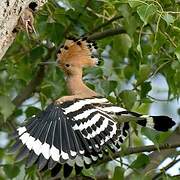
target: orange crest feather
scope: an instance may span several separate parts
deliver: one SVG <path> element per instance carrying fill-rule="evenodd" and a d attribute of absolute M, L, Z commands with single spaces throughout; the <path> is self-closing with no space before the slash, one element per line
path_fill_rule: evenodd
<path fill-rule="evenodd" d="M 84 67 L 85 66 L 93 66 L 97 64 L 98 63 L 98 59 L 93 57 L 93 51 L 97 51 L 96 50 L 97 47 L 95 43 L 87 41 L 85 38 L 81 38 L 83 39 L 75 40 L 66 40 L 64 45 L 59 50 L 57 55 L 59 60 L 61 64 L 69 63 L 80 66 Z"/>

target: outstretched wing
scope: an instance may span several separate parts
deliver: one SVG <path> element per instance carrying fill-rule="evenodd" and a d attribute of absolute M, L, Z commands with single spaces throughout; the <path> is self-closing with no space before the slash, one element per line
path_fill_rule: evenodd
<path fill-rule="evenodd" d="M 32 152 L 36 154 L 36 156 L 44 155 L 43 156 L 47 161 L 50 157 L 51 158 L 55 161 L 62 163 L 70 158 L 74 157 L 78 154 L 83 154 L 83 150 L 80 146 L 78 142 L 78 138 L 72 128 L 72 121 L 67 118 L 68 117 L 64 115 L 64 113 L 62 109 L 59 105 L 52 104 L 50 105 L 49 105 L 45 111 L 41 112 L 41 114 L 32 118 L 26 125 L 17 129 L 18 137 L 19 141 L 30 151 L 34 151 Z M 20 152 L 20 156 L 22 155 Z"/>
<path fill-rule="evenodd" d="M 95 107 L 96 104 L 104 103 L 108 100 L 99 96 L 87 99 L 78 99 L 60 104 L 51 104 L 37 116 L 31 118 L 26 125 L 17 129 L 17 140 L 12 149 L 12 151 L 18 151 L 17 160 L 21 160 L 27 157 L 27 167 L 29 167 L 35 163 L 41 171 L 45 167 L 52 169 L 58 164 L 64 164 L 64 173 L 66 177 L 70 172 L 74 164 L 78 172 L 84 165 L 88 165 L 102 157 L 102 151 L 108 148 L 112 149 L 117 149 L 115 141 L 116 142 L 121 133 L 121 132 L 116 123 L 108 114 Z M 65 170 L 65 167 L 68 167 L 69 171 Z M 128 129 L 125 125 L 123 129 Z"/>

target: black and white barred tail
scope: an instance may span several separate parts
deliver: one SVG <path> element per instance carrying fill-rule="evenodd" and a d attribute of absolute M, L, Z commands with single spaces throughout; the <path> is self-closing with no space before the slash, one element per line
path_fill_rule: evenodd
<path fill-rule="evenodd" d="M 63 173 L 65 177 L 69 176 L 73 169 L 75 169 L 76 173 L 80 173 L 83 167 L 88 167 L 99 159 L 103 158 L 103 153 L 109 149 L 113 151 L 119 150 L 121 145 L 128 134 L 129 126 L 129 122 L 116 123 L 115 119 L 122 116 L 133 116 L 137 118 L 137 124 L 153 128 L 159 131 L 166 131 L 175 124 L 170 117 L 162 116 L 147 116 L 136 113 L 130 112 L 123 108 L 111 104 L 106 98 L 100 97 L 91 97 L 93 98 L 78 99 L 60 104 L 51 104 L 43 111 L 38 115 L 31 118 L 26 125 L 17 129 L 16 136 L 17 141 L 11 148 L 11 152 L 17 152 L 16 160 L 20 160 L 27 158 L 26 166 L 29 167 L 35 163 L 40 170 L 50 169 L 53 175 L 59 172 L 62 167 Z"/>
<path fill-rule="evenodd" d="M 153 116 L 143 115 L 139 117 L 144 118 L 143 120 L 138 120 L 137 123 L 138 124 L 145 127 L 149 127 L 154 129 L 158 131 L 167 131 L 176 124 L 175 123 L 173 120 L 171 120 L 173 119 L 167 116 Z"/>

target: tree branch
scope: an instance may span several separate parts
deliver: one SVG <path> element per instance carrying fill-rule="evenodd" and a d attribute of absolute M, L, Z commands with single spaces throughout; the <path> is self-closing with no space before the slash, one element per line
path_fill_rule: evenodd
<path fill-rule="evenodd" d="M 148 152 L 160 150 L 173 149 L 179 147 L 180 147 L 180 141 L 179 143 L 171 144 L 162 144 L 158 146 L 160 147 L 158 147 L 154 145 L 145 146 L 137 147 L 130 147 L 126 149 L 119 152 L 114 153 L 111 158 L 108 156 L 103 159 L 104 160 L 99 161 L 96 165 L 101 165 L 99 164 L 105 163 L 112 160 L 117 158 L 121 156 L 127 156 L 127 155 L 139 153 L 144 152 Z"/>
<path fill-rule="evenodd" d="M 102 39 L 109 36 L 113 36 L 119 34 L 126 33 L 126 30 L 122 27 L 116 27 L 118 28 L 113 28 L 106 30 L 102 32 L 98 32 L 93 34 L 88 37 L 88 40 L 97 40 Z"/>

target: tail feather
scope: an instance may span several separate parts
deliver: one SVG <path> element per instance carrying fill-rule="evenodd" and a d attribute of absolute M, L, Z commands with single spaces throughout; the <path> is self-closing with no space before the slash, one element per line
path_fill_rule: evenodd
<path fill-rule="evenodd" d="M 158 131 L 167 131 L 175 125 L 175 122 L 172 120 L 173 119 L 167 116 L 153 116 L 143 115 L 139 117 L 143 119 L 138 120 L 137 123 L 138 124 L 142 126 L 152 128 Z"/>

